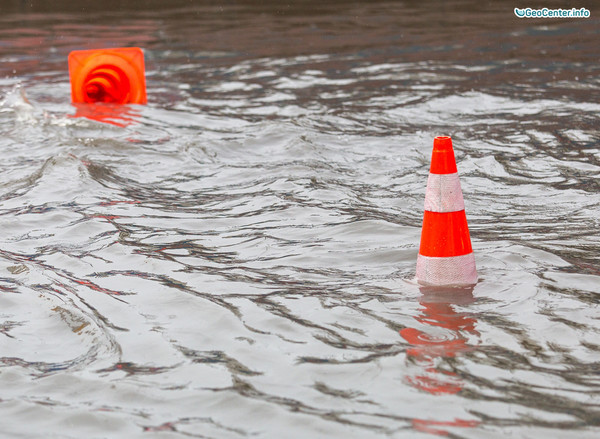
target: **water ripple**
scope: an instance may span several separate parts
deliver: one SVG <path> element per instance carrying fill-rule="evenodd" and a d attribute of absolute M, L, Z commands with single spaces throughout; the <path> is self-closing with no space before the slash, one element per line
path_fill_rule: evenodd
<path fill-rule="evenodd" d="M 132 12 L 99 10 L 93 23 L 81 12 L 38 14 L 12 10 L 0 19 L 7 44 L 0 47 L 0 144 L 4 153 L 0 189 L 0 376 L 3 435 L 36 438 L 41 434 L 65 437 L 317 437 L 534 436 L 591 438 L 598 436 L 600 345 L 597 340 L 599 174 L 597 19 L 562 21 L 547 26 L 515 19 L 503 6 L 448 5 L 462 10 L 435 34 L 422 31 L 440 20 L 434 8 L 383 1 L 245 5 L 193 5 L 179 1 Z M 423 290 L 413 281 L 432 138 L 445 133 L 453 137 L 480 280 L 473 289 Z M 125 107 L 69 105 L 65 60 L 69 49 L 92 45 L 140 45 L 145 48 L 149 105 Z"/>

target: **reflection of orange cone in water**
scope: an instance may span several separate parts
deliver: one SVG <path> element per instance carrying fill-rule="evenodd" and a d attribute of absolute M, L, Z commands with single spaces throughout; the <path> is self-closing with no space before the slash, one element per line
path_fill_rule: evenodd
<path fill-rule="evenodd" d="M 420 315 L 415 318 L 420 323 L 432 327 L 429 334 L 416 328 L 407 327 L 401 330 L 400 335 L 413 346 L 406 351 L 407 358 L 420 369 L 417 373 L 406 377 L 407 381 L 416 388 L 427 392 L 433 395 L 452 395 L 461 391 L 464 384 L 458 375 L 440 368 L 441 364 L 448 358 L 455 358 L 468 351 L 475 349 L 475 345 L 470 344 L 470 338 L 479 336 L 476 326 L 477 322 L 472 315 L 455 311 L 454 306 L 468 304 L 473 302 L 472 287 L 464 289 L 453 288 L 445 289 L 422 287 L 423 296 L 420 301 L 422 308 Z M 448 420 L 435 419 L 439 413 L 432 413 L 433 419 L 413 419 L 413 428 L 418 431 L 445 436 L 449 434 L 448 429 L 459 428 L 472 428 L 479 425 L 478 420 L 467 420 L 456 418 Z"/>
<path fill-rule="evenodd" d="M 82 117 L 89 119 L 122 127 L 126 127 L 135 121 L 135 118 L 140 115 L 135 109 L 130 106 L 115 104 L 94 104 L 96 103 L 86 104 L 75 103 L 74 105 L 77 110 L 75 115 L 73 117 L 77 118 Z"/>
<path fill-rule="evenodd" d="M 446 428 L 473 428 L 479 426 L 479 421 L 473 420 L 454 419 L 453 421 L 438 421 L 417 419 L 413 419 L 412 425 L 415 430 L 430 434 L 441 436 L 446 436 L 450 435 Z"/>
<path fill-rule="evenodd" d="M 439 358 L 452 358 L 463 352 L 471 350 L 466 338 L 462 333 L 463 331 L 473 334 L 477 334 L 474 328 L 475 319 L 456 313 L 453 309 L 451 304 L 438 302 L 430 303 L 421 301 L 424 309 L 421 317 L 417 318 L 419 322 L 434 326 L 443 328 L 449 331 L 446 335 L 431 335 L 414 328 L 405 328 L 400 331 L 400 335 L 414 347 L 407 350 L 407 356 L 416 360 L 424 367 L 424 374 L 408 379 L 414 386 L 433 394 L 454 394 L 461 390 L 462 386 L 459 379 L 452 373 L 436 369 L 434 362 Z"/>
<path fill-rule="evenodd" d="M 146 94 L 144 60 L 143 51 L 138 48 L 115 48 L 111 49 L 72 51 L 69 55 L 68 61 L 73 103 L 95 103 L 100 102 L 104 103 L 125 104 L 129 103 L 140 104 L 145 104 L 147 100 Z"/>
<path fill-rule="evenodd" d="M 477 283 L 477 275 L 464 206 L 464 202 L 452 146 L 452 141 L 450 137 L 435 137 L 430 170 L 425 199 L 425 208 L 419 254 L 417 259 L 416 276 L 418 282 L 424 285 L 468 285 Z"/>

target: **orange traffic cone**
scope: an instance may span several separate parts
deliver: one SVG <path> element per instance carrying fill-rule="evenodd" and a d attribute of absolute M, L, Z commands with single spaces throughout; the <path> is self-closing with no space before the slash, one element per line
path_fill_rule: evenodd
<path fill-rule="evenodd" d="M 147 100 L 146 93 L 144 61 L 144 56 L 141 48 L 115 48 L 109 49 L 73 51 L 69 54 L 68 60 L 73 103 L 93 103 L 97 102 L 123 104 L 130 103 L 145 104 Z"/>
<path fill-rule="evenodd" d="M 464 207 L 464 202 L 452 146 L 452 141 L 450 137 L 435 137 L 430 170 L 425 197 L 425 208 L 419 254 L 417 259 L 416 276 L 419 283 L 425 285 L 468 285 L 477 283 L 477 274 Z"/>

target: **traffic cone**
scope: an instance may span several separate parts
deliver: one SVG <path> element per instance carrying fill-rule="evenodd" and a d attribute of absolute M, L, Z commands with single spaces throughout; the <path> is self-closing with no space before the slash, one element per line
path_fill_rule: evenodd
<path fill-rule="evenodd" d="M 72 51 L 68 56 L 69 71 L 73 103 L 93 103 L 97 102 L 123 104 L 131 103 L 138 104 L 145 104 L 147 100 L 146 93 L 144 61 L 144 56 L 141 48 L 114 48 L 112 49 L 88 50 Z"/>
<path fill-rule="evenodd" d="M 417 259 L 416 274 L 417 280 L 420 284 L 437 286 L 444 285 L 471 285 L 477 283 L 477 275 L 464 206 L 464 202 L 452 146 L 452 141 L 450 137 L 444 136 L 435 138 L 425 199 L 425 208 L 419 254 Z"/>

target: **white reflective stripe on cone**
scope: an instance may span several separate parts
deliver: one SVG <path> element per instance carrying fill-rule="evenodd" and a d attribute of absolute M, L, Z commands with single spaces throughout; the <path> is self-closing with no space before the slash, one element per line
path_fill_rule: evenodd
<path fill-rule="evenodd" d="M 472 252 L 465 255 L 450 257 L 429 257 L 419 254 L 417 259 L 416 272 L 417 281 L 421 284 L 426 285 L 466 285 L 475 284 L 478 278 L 475 263 L 474 255 Z"/>
<path fill-rule="evenodd" d="M 425 202 L 425 210 L 433 212 L 451 212 L 464 210 L 464 201 L 459 178 L 458 173 L 450 174 L 429 174 L 426 191 Z"/>

